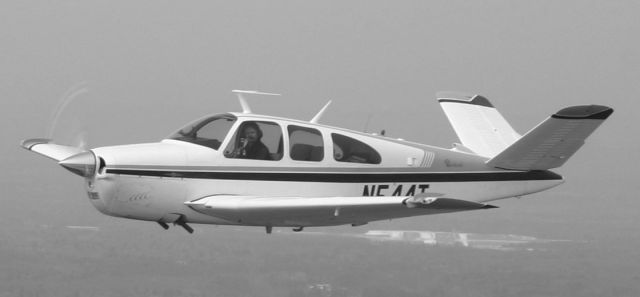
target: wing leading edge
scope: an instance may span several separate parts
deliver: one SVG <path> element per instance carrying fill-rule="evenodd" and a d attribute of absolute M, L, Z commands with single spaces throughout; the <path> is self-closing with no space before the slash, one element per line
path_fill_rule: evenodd
<path fill-rule="evenodd" d="M 218 195 L 205 197 L 184 203 L 196 211 L 243 225 L 295 227 L 312 226 L 325 226 L 349 224 L 358 225 L 372 221 L 421 215 L 445 213 L 480 209 L 495 208 L 495 206 L 468 201 L 442 197 L 438 194 L 425 193 L 417 196 L 345 197 L 270 197 L 248 196 Z"/>

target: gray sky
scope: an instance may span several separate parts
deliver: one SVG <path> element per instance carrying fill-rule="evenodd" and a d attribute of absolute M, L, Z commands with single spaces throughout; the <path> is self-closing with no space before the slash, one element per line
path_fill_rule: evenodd
<path fill-rule="evenodd" d="M 0 5 L 0 121 L 3 133 L 0 161 L 5 171 L 6 192 L 0 217 L 32 216 L 36 223 L 65 218 L 50 213 L 69 213 L 92 225 L 106 220 L 86 202 L 79 180 L 44 158 L 27 153 L 17 146 L 22 139 L 45 136 L 54 110 L 64 93 L 81 83 L 87 90 L 63 112 L 54 138 L 67 141 L 80 131 L 87 131 L 90 146 L 156 141 L 188 121 L 205 114 L 240 110 L 231 89 L 251 89 L 281 93 L 282 97 L 250 98 L 254 112 L 309 120 L 329 98 L 334 101 L 322 122 L 361 131 L 370 116 L 369 131 L 385 129 L 390 136 L 446 147 L 457 140 L 434 97 L 439 90 L 457 90 L 485 94 L 521 134 L 560 108 L 580 104 L 600 104 L 612 106 L 616 112 L 588 139 L 587 143 L 560 171 L 569 181 L 558 188 L 524 199 L 499 202 L 502 208 L 488 217 L 482 213 L 393 221 L 391 227 L 428 223 L 474 229 L 479 225 L 533 233 L 567 237 L 573 232 L 584 234 L 597 223 L 607 232 L 636 226 L 638 203 L 637 163 L 640 146 L 637 115 L 640 72 L 640 1 L 578 1 L 197 1 L 103 1 L 3 1 Z M 58 209 L 43 211 L 39 203 Z M 559 229 L 553 224 L 558 220 L 566 223 Z M 42 201 L 42 195 L 56 196 Z"/>
<path fill-rule="evenodd" d="M 480 93 L 490 98 L 521 134 L 561 107 L 578 104 L 605 104 L 617 109 L 613 117 L 595 133 L 584 148 L 562 170 L 571 180 L 602 184 L 608 178 L 594 174 L 594 169 L 621 178 L 628 177 L 640 145 L 635 117 L 636 94 L 640 94 L 640 22 L 637 17 L 640 6 L 637 1 L 404 1 L 399 3 L 389 1 L 305 2 L 297 1 L 233 2 L 204 1 L 188 5 L 173 1 L 108 2 L 66 1 L 61 3 L 4 1 L 0 10 L 0 90 L 3 104 L 1 120 L 5 131 L 1 160 L 9 166 L 44 166 L 49 163 L 17 149 L 20 139 L 45 136 L 56 105 L 67 90 L 82 83 L 88 90 L 64 111 L 53 137 L 67 142 L 79 131 L 86 131 L 90 146 L 154 141 L 199 115 L 240 109 L 230 89 L 254 89 L 281 93 L 285 96 L 250 99 L 256 112 L 308 119 L 329 99 L 335 100 L 324 121 L 329 124 L 362 130 L 370 116 L 369 130 L 386 129 L 389 135 L 446 147 L 457 140 L 433 95 L 440 90 L 459 90 Z M 602 186 L 604 194 L 620 188 L 639 189 L 614 180 L 616 187 Z"/>
<path fill-rule="evenodd" d="M 362 130 L 370 116 L 369 130 L 386 129 L 390 135 L 446 147 L 457 140 L 433 95 L 440 90 L 460 90 L 480 93 L 490 98 L 517 130 L 524 132 L 559 108 L 576 104 L 605 104 L 617 109 L 612 118 L 588 140 L 587 145 L 561 170 L 571 182 L 557 191 L 569 188 L 573 182 L 595 184 L 603 196 L 610 197 L 612 192 L 638 193 L 638 185 L 624 178 L 635 178 L 632 171 L 639 146 L 635 96 L 640 93 L 640 21 L 636 20 L 640 5 L 634 1 L 521 1 L 376 2 L 242 2 L 231 5 L 207 1 L 188 5 L 172 1 L 154 1 L 130 3 L 71 1 L 57 3 L 3 2 L 0 17 L 2 123 L 6 130 L 2 148 L 2 162 L 10 166 L 53 166 L 48 161 L 22 152 L 16 145 L 21 139 L 44 136 L 52 120 L 52 113 L 65 92 L 81 83 L 87 90 L 62 113 L 54 138 L 69 141 L 79 131 L 87 131 L 89 145 L 105 145 L 158 140 L 184 123 L 203 114 L 240 109 L 230 89 L 254 89 L 281 93 L 285 96 L 250 99 L 255 112 L 307 119 L 329 99 L 335 100 L 324 121 L 329 124 Z"/>

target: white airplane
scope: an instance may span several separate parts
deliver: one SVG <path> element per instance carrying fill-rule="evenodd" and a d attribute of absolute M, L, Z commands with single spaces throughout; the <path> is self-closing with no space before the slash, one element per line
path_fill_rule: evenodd
<path fill-rule="evenodd" d="M 61 166 L 84 178 L 89 200 L 100 212 L 111 216 L 157 222 L 167 230 L 171 222 L 193 232 L 188 223 L 230 225 L 265 226 L 268 234 L 275 227 L 292 227 L 296 232 L 310 226 L 361 225 L 374 221 L 414 216 L 492 208 L 487 202 L 499 199 L 521 196 L 545 190 L 563 183 L 563 177 L 549 170 L 561 166 L 583 145 L 584 141 L 614 110 L 608 107 L 597 105 L 572 106 L 560 110 L 521 137 L 484 96 L 453 93 L 438 93 L 438 99 L 461 142 L 450 149 L 442 148 L 318 124 L 329 103 L 310 121 L 297 120 L 253 114 L 243 94 L 276 95 L 267 93 L 233 90 L 239 97 L 243 111 L 206 116 L 187 125 L 159 142 L 94 148 L 89 150 L 57 144 L 47 139 L 31 139 L 21 142 L 24 148 L 56 160 Z"/>

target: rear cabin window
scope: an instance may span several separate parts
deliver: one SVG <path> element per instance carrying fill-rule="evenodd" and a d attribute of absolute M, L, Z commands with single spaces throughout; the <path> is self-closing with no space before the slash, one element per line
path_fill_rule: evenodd
<path fill-rule="evenodd" d="M 339 162 L 381 164 L 381 159 L 380 154 L 370 146 L 358 140 L 342 135 L 333 133 L 331 136 L 333 143 L 333 150 L 334 159 Z"/>
<path fill-rule="evenodd" d="M 293 160 L 302 161 L 313 161 L 318 162 L 323 160 L 324 154 L 324 147 L 321 133 L 315 129 L 291 125 L 288 126 L 290 158 Z"/>
<path fill-rule="evenodd" d="M 279 125 L 273 122 L 253 121 L 246 121 L 240 125 L 227 147 L 224 153 L 226 157 L 231 158 L 265 160 L 270 160 L 274 161 L 282 159 L 283 144 L 282 131 Z"/>

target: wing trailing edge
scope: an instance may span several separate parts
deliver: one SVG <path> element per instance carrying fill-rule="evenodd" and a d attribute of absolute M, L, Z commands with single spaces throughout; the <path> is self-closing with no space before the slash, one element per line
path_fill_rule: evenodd
<path fill-rule="evenodd" d="M 612 108 L 599 105 L 584 105 L 564 108 L 551 116 L 528 132 L 514 143 L 491 159 L 485 164 L 497 168 L 517 170 L 545 170 L 560 167 L 584 144 L 586 138 L 608 118 L 613 112 Z"/>

